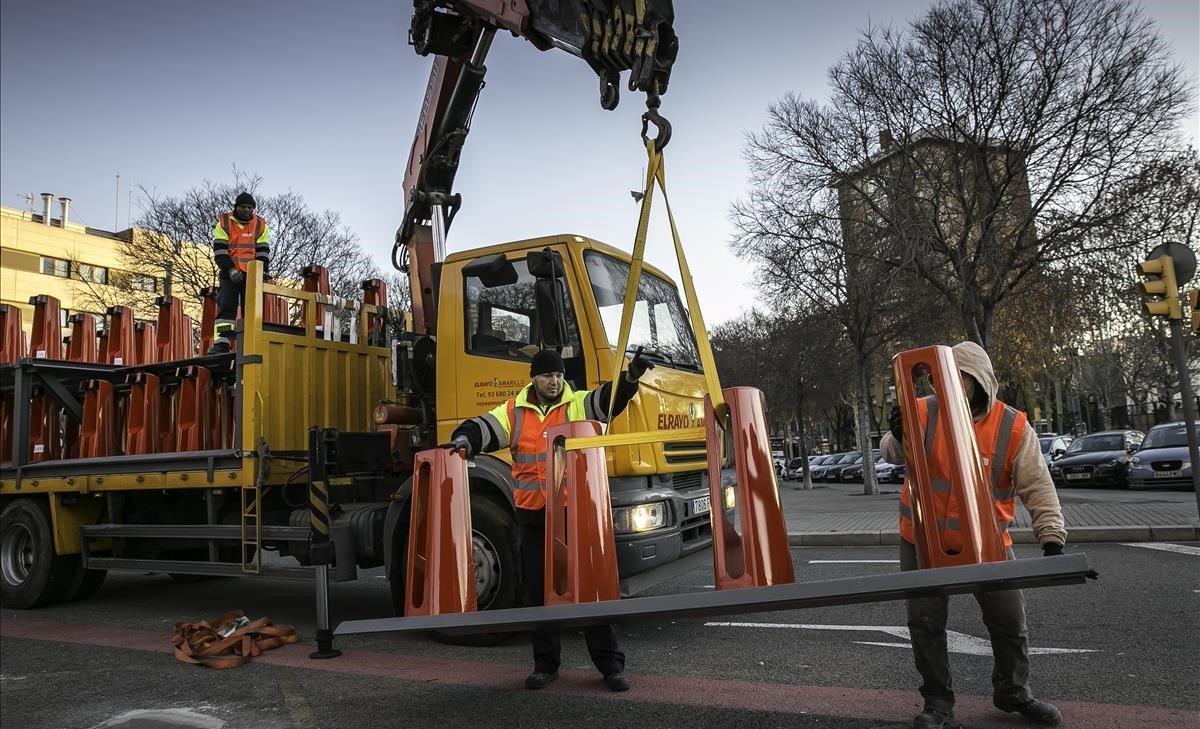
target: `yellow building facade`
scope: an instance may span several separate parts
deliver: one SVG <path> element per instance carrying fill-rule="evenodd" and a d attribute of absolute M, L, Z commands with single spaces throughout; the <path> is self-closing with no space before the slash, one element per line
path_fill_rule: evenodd
<path fill-rule="evenodd" d="M 155 320 L 157 313 L 151 302 L 164 291 L 161 277 L 128 271 L 123 266 L 123 251 L 128 243 L 136 241 L 147 232 L 136 228 L 116 232 L 96 229 L 71 221 L 68 214 L 64 225 L 61 214 L 46 221 L 44 215 L 0 205 L 0 303 L 16 306 L 22 310 L 22 327 L 28 335 L 32 328 L 33 307 L 28 303 L 31 297 L 41 294 L 53 296 L 60 301 L 65 319 L 68 313 L 85 312 L 94 314 L 101 323 L 107 305 L 120 304 L 135 307 L 138 319 Z M 195 321 L 199 319 L 199 302 L 185 299 L 184 308 Z"/>

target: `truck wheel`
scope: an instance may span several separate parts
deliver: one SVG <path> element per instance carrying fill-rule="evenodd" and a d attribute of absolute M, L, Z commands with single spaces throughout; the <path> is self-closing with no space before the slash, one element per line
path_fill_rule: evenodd
<path fill-rule="evenodd" d="M 501 609 L 515 607 L 519 605 L 517 537 L 515 518 L 511 511 L 486 498 L 476 497 L 471 500 L 473 535 L 473 550 L 475 562 L 477 604 L 478 610 Z M 407 562 L 407 542 L 398 553 L 399 561 L 393 565 L 392 573 L 389 578 L 395 615 L 403 616 L 405 600 L 405 573 Z M 435 632 L 434 637 L 441 642 L 454 645 L 479 646 L 492 646 L 508 638 L 510 633 L 466 635 L 453 635 Z"/>
<path fill-rule="evenodd" d="M 0 602 L 6 608 L 27 609 L 55 603 L 63 599 L 71 586 L 73 574 L 71 557 L 60 557 L 54 553 L 53 538 L 47 504 L 24 497 L 12 502 L 0 513 Z"/>
<path fill-rule="evenodd" d="M 82 564 L 82 556 L 78 555 L 72 567 L 73 573 L 71 583 L 63 599 L 66 602 L 79 601 L 92 596 L 102 586 L 107 574 L 107 570 L 83 569 Z"/>

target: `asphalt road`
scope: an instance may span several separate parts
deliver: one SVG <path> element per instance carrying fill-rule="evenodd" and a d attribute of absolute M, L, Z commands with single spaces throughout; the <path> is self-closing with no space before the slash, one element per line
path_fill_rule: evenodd
<path fill-rule="evenodd" d="M 311 591 L 308 583 L 230 579 L 179 586 L 162 575 L 112 575 L 94 599 L 25 613 L 0 610 L 0 725 L 17 729 L 167 728 L 464 727 L 834 727 L 850 729 L 904 726 L 920 708 L 901 604 L 889 603 L 714 618 L 720 625 L 694 621 L 618 627 L 634 689 L 614 695 L 602 686 L 577 635 L 565 639 L 563 678 L 546 690 L 532 693 L 519 687 L 531 664 L 523 635 L 491 648 L 448 646 L 423 637 L 382 635 L 339 638 L 345 656 L 329 661 L 311 661 Z M 1085 585 L 1027 590 L 1035 694 L 1060 704 L 1072 728 L 1200 727 L 1196 648 L 1200 643 L 1200 548 L 1193 544 L 1174 550 L 1092 543 L 1085 550 L 1102 579 Z M 215 616 L 233 607 L 299 628 L 305 644 L 280 648 L 238 669 L 214 671 L 177 662 L 168 652 L 172 623 Z M 961 719 L 969 727 L 1021 727 L 1021 722 L 990 708 L 990 658 L 973 599 L 952 597 L 952 656 Z M 894 571 L 895 550 L 889 547 L 793 549 L 798 580 L 815 580 Z M 390 615 L 386 584 L 371 572 L 355 583 L 333 585 L 331 607 L 336 620 Z M 661 587 L 658 592 L 711 590 L 711 572 L 699 569 Z M 1018 557 L 1037 554 L 1029 547 L 1018 547 Z"/>

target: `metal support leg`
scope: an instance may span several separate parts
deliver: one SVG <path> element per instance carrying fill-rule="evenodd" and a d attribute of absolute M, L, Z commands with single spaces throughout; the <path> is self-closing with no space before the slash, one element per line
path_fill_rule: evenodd
<path fill-rule="evenodd" d="M 341 655 L 341 651 L 332 647 L 333 633 L 330 627 L 328 597 L 328 566 L 332 560 L 333 552 L 330 536 L 330 513 L 328 483 L 326 479 L 326 450 L 319 428 L 309 427 L 309 486 L 310 508 L 310 558 L 315 570 L 316 616 L 316 632 L 317 650 L 309 654 L 311 659 L 333 658 Z"/>

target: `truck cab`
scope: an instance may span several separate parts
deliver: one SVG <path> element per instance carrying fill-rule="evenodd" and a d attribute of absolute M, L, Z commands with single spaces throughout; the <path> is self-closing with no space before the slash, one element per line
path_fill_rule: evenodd
<path fill-rule="evenodd" d="M 526 240 L 453 254 L 446 258 L 439 275 L 436 374 L 436 442 L 446 442 L 462 420 L 482 414 L 516 394 L 528 383 L 530 357 L 551 339 L 563 355 L 568 383 L 576 390 L 594 389 L 612 378 L 624 295 L 630 270 L 629 254 L 584 236 L 565 234 Z M 608 449 L 610 485 L 622 594 L 634 594 L 707 561 L 712 538 L 705 442 L 641 444 Z M 629 346 L 639 348 L 656 365 L 642 378 L 639 393 L 610 426 L 610 432 L 623 433 L 702 427 L 705 385 L 694 333 L 674 283 L 662 272 L 645 265 L 639 283 Z M 471 464 L 472 498 L 489 497 L 511 509 L 512 501 L 507 450 L 474 457 Z M 489 594 L 487 574 L 478 576 L 480 596 Z M 499 545 L 480 544 L 477 538 L 476 553 L 487 554 Z M 728 489 L 723 506 L 733 507 L 733 488 Z"/>

